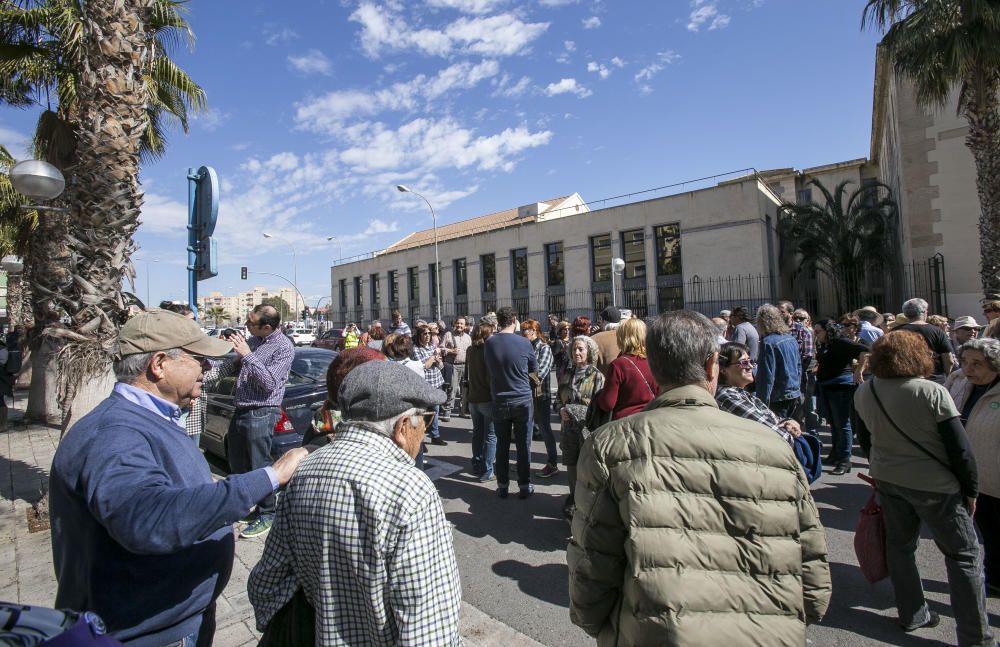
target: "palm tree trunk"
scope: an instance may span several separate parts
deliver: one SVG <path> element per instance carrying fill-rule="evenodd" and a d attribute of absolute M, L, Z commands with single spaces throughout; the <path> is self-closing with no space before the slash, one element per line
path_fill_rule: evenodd
<path fill-rule="evenodd" d="M 89 0 L 85 4 L 83 62 L 78 90 L 78 116 L 74 123 L 76 162 L 68 169 L 71 177 L 66 202 L 70 205 L 69 258 L 68 269 L 73 283 L 55 299 L 70 316 L 71 324 L 46 328 L 46 334 L 66 342 L 58 352 L 59 400 L 62 404 L 64 429 L 107 395 L 111 377 L 111 355 L 119 327 L 127 317 L 121 293 L 122 280 L 135 277 L 130 258 L 135 248 L 132 236 L 138 225 L 143 195 L 139 183 L 139 148 L 147 122 L 144 115 L 146 91 L 143 73 L 149 68 L 151 58 L 143 20 L 148 15 L 154 0 Z"/>
<path fill-rule="evenodd" d="M 976 182 L 981 211 L 979 222 L 979 234 L 981 257 L 981 278 L 984 294 L 1000 293 L 1000 109 L 997 98 L 1000 84 L 994 82 L 987 86 L 978 101 L 970 101 L 963 106 L 963 112 L 969 124 L 969 131 L 965 143 L 972 153 L 976 168 Z"/>

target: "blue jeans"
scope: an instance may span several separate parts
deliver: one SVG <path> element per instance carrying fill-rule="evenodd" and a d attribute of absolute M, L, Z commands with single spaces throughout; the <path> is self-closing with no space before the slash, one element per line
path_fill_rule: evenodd
<path fill-rule="evenodd" d="M 552 398 L 546 380 L 545 389 L 542 397 L 534 400 L 534 408 L 533 417 L 534 423 L 538 426 L 543 441 L 546 448 L 547 458 L 547 463 L 553 466 L 557 464 L 557 444 L 551 421 Z"/>
<path fill-rule="evenodd" d="M 509 457 L 511 439 L 515 442 L 517 454 L 517 479 L 519 487 L 526 488 L 530 485 L 530 447 L 532 431 L 532 398 L 520 400 L 494 401 L 494 422 L 497 439 L 496 463 L 494 467 L 499 487 L 509 487 Z"/>
<path fill-rule="evenodd" d="M 831 428 L 833 461 L 834 465 L 844 464 L 849 465 L 851 461 L 853 442 L 852 418 L 853 400 L 857 385 L 837 385 L 832 388 L 820 386 L 821 396 L 824 400 L 826 413 Z"/>
<path fill-rule="evenodd" d="M 885 523 L 887 565 L 894 590 L 899 619 L 903 625 L 921 624 L 929 619 L 929 612 L 915 558 L 922 523 L 928 527 L 938 548 L 945 557 L 951 605 L 956 621 L 959 647 L 995 645 L 986 612 L 982 554 L 973 524 L 964 504 L 964 498 L 960 493 L 948 494 L 921 491 L 877 480 Z"/>
<path fill-rule="evenodd" d="M 440 438 L 439 423 L 440 409 L 441 409 L 440 405 L 436 405 L 432 408 L 435 414 L 431 425 L 428 431 L 432 438 Z"/>
<path fill-rule="evenodd" d="M 236 411 L 231 420 L 227 436 L 227 454 L 230 467 L 234 473 L 246 473 L 271 465 L 271 442 L 275 425 L 280 417 L 280 409 L 277 405 Z M 275 494 L 271 493 L 258 503 L 258 511 L 261 516 L 273 516 L 275 508 Z"/>
<path fill-rule="evenodd" d="M 472 457 L 473 469 L 480 475 L 493 472 L 497 445 L 497 440 L 493 420 L 493 406 L 492 402 L 469 404 L 473 427 L 472 446 Z"/>

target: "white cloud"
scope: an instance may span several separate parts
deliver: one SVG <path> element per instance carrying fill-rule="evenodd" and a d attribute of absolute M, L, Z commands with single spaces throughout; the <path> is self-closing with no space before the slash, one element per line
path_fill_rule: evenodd
<path fill-rule="evenodd" d="M 187 234 L 188 205 L 155 193 L 145 193 L 141 210 L 141 221 L 140 230 L 144 233 L 152 233 L 186 238 Z"/>
<path fill-rule="evenodd" d="M 658 53 L 655 61 L 644 67 L 634 75 L 634 80 L 642 85 L 641 89 L 645 95 L 653 90 L 648 84 L 651 79 L 666 66 L 681 58 L 678 54 L 672 50 L 666 50 Z"/>
<path fill-rule="evenodd" d="M 340 90 L 297 104 L 295 122 L 299 128 L 336 134 L 342 127 L 343 122 L 353 117 L 373 115 L 385 110 L 414 110 L 422 103 L 428 104 L 454 90 L 472 88 L 482 81 L 495 76 L 499 73 L 499 64 L 494 60 L 484 60 L 477 64 L 465 62 L 455 64 L 441 70 L 434 76 L 429 78 L 421 74 L 409 81 L 396 83 L 386 88 L 372 91 L 352 90 Z"/>
<path fill-rule="evenodd" d="M 332 70 L 332 65 L 329 59 L 320 51 L 316 49 L 310 49 L 305 54 L 299 55 L 289 55 L 287 59 L 290 66 L 297 71 L 306 74 L 316 74 L 329 75 Z"/>
<path fill-rule="evenodd" d="M 574 52 L 576 49 L 576 45 L 574 41 L 570 40 L 566 40 L 564 43 L 564 47 L 567 52 Z"/>
<path fill-rule="evenodd" d="M 368 2 L 363 2 L 349 19 L 362 25 L 360 37 L 362 48 L 369 57 L 376 58 L 384 51 L 416 50 L 426 55 L 447 56 L 456 53 L 470 53 L 488 56 L 508 56 L 527 53 L 531 43 L 542 35 L 549 27 L 549 22 L 525 23 L 510 12 L 493 16 L 469 18 L 464 16 L 446 25 L 442 30 L 414 29 L 402 18 Z"/>
<path fill-rule="evenodd" d="M 0 142 L 17 161 L 33 158 L 31 151 L 31 137 L 15 130 L 0 126 Z"/>
<path fill-rule="evenodd" d="M 595 72 L 599 74 L 600 78 L 605 79 L 611 74 L 611 70 L 604 65 L 592 61 L 588 62 L 587 69 L 588 72 Z"/>
<path fill-rule="evenodd" d="M 545 91 L 548 96 L 554 96 L 566 93 L 570 93 L 582 98 L 590 96 L 592 92 L 584 86 L 578 84 L 574 78 L 562 78 L 559 82 L 550 84 L 546 87 Z"/>
<path fill-rule="evenodd" d="M 292 29 L 287 27 L 277 30 L 269 30 L 264 32 L 265 42 L 267 45 L 272 46 L 283 43 L 287 43 L 300 38 L 299 34 Z"/>
<path fill-rule="evenodd" d="M 712 30 L 724 28 L 729 24 L 731 19 L 728 15 L 719 13 L 717 3 L 713 0 L 692 0 L 692 10 L 689 15 L 689 21 L 687 25 L 688 30 L 694 32 L 698 32 L 703 25 L 708 24 L 708 29 Z"/>
<path fill-rule="evenodd" d="M 197 124 L 206 131 L 213 132 L 226 123 L 231 118 L 231 113 L 223 112 L 217 108 L 210 108 L 203 112 L 193 112 L 188 115 L 192 122 Z"/>
<path fill-rule="evenodd" d="M 408 167 L 424 172 L 447 168 L 451 169 L 472 168 L 483 170 L 511 170 L 515 163 L 515 156 L 525 150 L 547 144 L 552 133 L 548 131 L 531 132 L 523 125 L 513 129 L 509 128 L 494 135 L 477 137 L 474 131 L 463 127 L 450 117 L 436 120 L 421 118 L 402 125 L 399 129 L 391 130 L 380 123 L 359 125 L 349 130 L 352 146 L 340 152 L 340 161 L 356 173 L 383 172 L 390 169 L 400 170 Z"/>
<path fill-rule="evenodd" d="M 482 14 L 491 13 L 507 3 L 507 0 L 425 0 L 429 6 L 440 8 L 454 9 L 464 13 L 473 14 Z"/>
<path fill-rule="evenodd" d="M 539 4 L 543 6 L 554 7 L 563 6 L 571 4 L 575 4 L 580 0 L 539 0 Z"/>
<path fill-rule="evenodd" d="M 496 87 L 493 96 L 497 96 L 509 98 L 515 98 L 524 95 L 530 87 L 531 81 L 530 77 L 522 76 L 517 82 L 512 82 L 508 75 L 504 74 L 499 81 L 495 83 Z"/>
<path fill-rule="evenodd" d="M 581 21 L 582 27 L 585 29 L 595 29 L 601 26 L 602 22 L 598 16 L 592 16 Z"/>
<path fill-rule="evenodd" d="M 615 56 L 610 61 L 612 65 L 619 68 L 623 68 L 625 65 L 625 61 L 619 57 Z"/>

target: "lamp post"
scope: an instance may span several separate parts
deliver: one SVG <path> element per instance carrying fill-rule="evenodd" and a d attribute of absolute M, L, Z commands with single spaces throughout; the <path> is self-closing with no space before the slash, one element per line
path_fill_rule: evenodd
<path fill-rule="evenodd" d="M 436 305 L 435 321 L 441 320 L 441 279 L 436 220 L 436 214 L 433 207 L 427 198 L 404 185 L 397 185 L 396 189 L 400 192 L 407 193 L 411 193 L 419 197 L 426 203 L 430 210 L 432 216 L 435 263 Z"/>
<path fill-rule="evenodd" d="M 613 258 L 611 262 L 612 277 L 612 306 L 617 308 L 615 276 L 621 274 L 625 268 L 625 261 L 620 258 Z"/>
<path fill-rule="evenodd" d="M 276 235 L 266 232 L 262 232 L 263 237 L 270 239 L 273 238 L 277 240 L 280 240 L 288 245 L 291 251 L 293 259 L 293 286 L 297 294 L 299 294 L 299 290 L 297 284 L 297 259 L 294 246 L 288 241 Z M 301 308 L 299 308 L 297 304 L 293 309 L 296 313 L 296 319 L 299 312 L 301 314 Z M 302 308 L 306 307 L 303 300 Z M 299 299 L 296 295 L 296 301 Z"/>
<path fill-rule="evenodd" d="M 151 307 L 150 300 L 150 279 L 149 262 L 151 261 L 155 263 L 159 262 L 158 259 L 151 259 L 139 258 L 135 260 L 139 260 L 143 262 L 145 266 L 146 282 L 146 304 L 147 308 Z"/>

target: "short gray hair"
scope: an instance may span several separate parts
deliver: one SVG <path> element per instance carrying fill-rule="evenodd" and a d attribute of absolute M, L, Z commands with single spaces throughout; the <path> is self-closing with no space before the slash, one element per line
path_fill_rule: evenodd
<path fill-rule="evenodd" d="M 917 320 L 925 318 L 928 311 L 928 302 L 921 298 L 912 298 L 903 303 L 901 310 L 904 315 L 911 321 Z"/>
<path fill-rule="evenodd" d="M 411 408 L 388 419 L 377 421 L 360 421 L 344 420 L 343 423 L 357 426 L 390 438 L 392 437 L 397 422 L 405 417 L 417 415 L 420 412 L 415 408 Z"/>
<path fill-rule="evenodd" d="M 706 383 L 705 363 L 713 354 L 719 352 L 718 329 L 709 319 L 700 313 L 688 310 L 678 310 L 661 314 L 649 328 L 647 335 L 647 357 L 651 371 L 658 384 L 680 386 Z"/>
<path fill-rule="evenodd" d="M 967 341 L 959 348 L 958 355 L 960 359 L 965 351 L 970 350 L 976 351 L 981 353 L 992 371 L 1000 373 L 1000 340 L 991 338 L 980 338 Z"/>
<path fill-rule="evenodd" d="M 164 352 L 170 359 L 177 359 L 185 352 L 179 348 L 175 348 L 164 351 L 157 351 L 127 355 L 113 361 L 113 369 L 117 381 L 127 384 L 132 384 L 140 375 L 144 374 L 153 356 L 158 352 Z"/>

